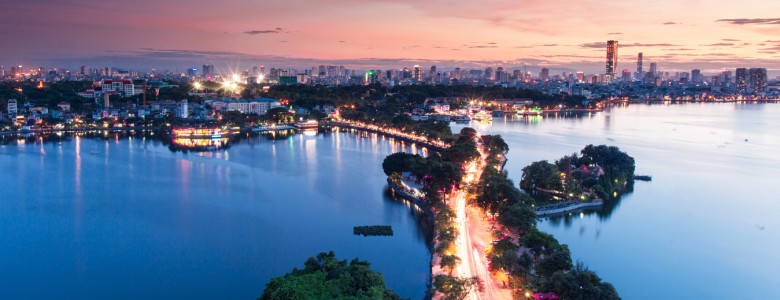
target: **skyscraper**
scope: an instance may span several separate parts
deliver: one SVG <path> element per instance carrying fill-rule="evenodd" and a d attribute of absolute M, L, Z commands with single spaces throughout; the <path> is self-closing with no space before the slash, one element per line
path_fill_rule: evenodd
<path fill-rule="evenodd" d="M 547 81 L 549 78 L 549 69 L 545 68 L 542 68 L 540 74 L 540 79 L 544 81 Z"/>
<path fill-rule="evenodd" d="M 606 68 L 606 74 L 612 75 L 613 78 L 617 68 L 618 56 L 618 41 L 611 40 L 607 42 Z"/>
<path fill-rule="evenodd" d="M 502 82 L 503 82 L 505 72 L 503 67 L 498 67 L 495 72 L 495 81 Z"/>
<path fill-rule="evenodd" d="M 417 82 L 422 81 L 422 73 L 421 66 L 417 65 L 416 64 L 413 68 L 412 80 L 417 81 Z"/>
<path fill-rule="evenodd" d="M 743 93 L 747 92 L 748 88 L 748 70 L 745 68 L 737 68 L 735 74 L 736 74 L 735 79 L 736 86 L 739 93 Z"/>
<path fill-rule="evenodd" d="M 691 73 L 691 81 L 695 83 L 698 83 L 703 81 L 703 78 L 701 74 L 701 70 L 699 69 L 693 69 Z"/>
<path fill-rule="evenodd" d="M 748 71 L 749 82 L 749 86 L 750 92 L 755 93 L 760 93 L 764 91 L 766 87 L 767 81 L 767 70 L 764 68 L 750 68 Z"/>
<path fill-rule="evenodd" d="M 486 67 L 484 73 L 484 78 L 487 80 L 494 80 L 493 75 L 494 77 L 493 68 L 491 67 Z"/>
<path fill-rule="evenodd" d="M 638 80 L 641 80 L 643 76 L 643 53 L 641 52 L 639 52 L 637 58 L 637 71 L 636 69 L 637 74 L 637 76 L 636 74 Z"/>
<path fill-rule="evenodd" d="M 622 73 L 622 80 L 625 82 L 630 82 L 631 80 L 631 71 L 628 69 L 624 69 Z"/>

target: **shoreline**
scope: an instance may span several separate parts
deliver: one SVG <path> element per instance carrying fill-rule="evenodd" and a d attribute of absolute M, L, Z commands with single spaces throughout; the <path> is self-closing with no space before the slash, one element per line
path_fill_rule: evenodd
<path fill-rule="evenodd" d="M 337 122 L 324 122 L 325 126 L 354 129 L 362 131 L 380 134 L 389 137 L 403 141 L 408 142 L 419 145 L 431 150 L 439 152 L 443 152 L 446 148 L 428 143 L 429 142 L 420 141 L 401 136 L 396 134 L 384 132 L 351 124 L 347 123 Z"/>
<path fill-rule="evenodd" d="M 422 200 L 408 193 L 392 182 L 388 176 L 387 180 L 388 186 L 391 192 L 394 196 L 398 196 L 409 201 L 411 203 L 425 214 L 431 226 L 431 235 L 430 252 L 429 250 L 430 257 L 429 259 L 431 268 L 429 268 L 428 279 L 426 285 L 426 293 L 423 299 L 432 299 L 433 295 L 433 278 L 435 262 L 436 257 L 433 250 L 436 246 L 435 239 L 435 214 L 430 206 Z"/>
<path fill-rule="evenodd" d="M 595 200 L 596 201 L 580 202 L 571 202 L 571 201 L 558 204 L 554 204 L 542 206 L 534 209 L 534 211 L 537 215 L 538 218 L 548 217 L 553 216 L 560 215 L 590 208 L 599 208 L 603 206 L 603 201 Z"/>
<path fill-rule="evenodd" d="M 152 131 L 156 131 L 162 129 L 159 127 L 121 127 L 119 128 L 78 128 L 56 129 L 36 129 L 26 130 L 4 131 L 0 132 L 0 136 L 4 135 L 23 134 L 48 133 L 67 132 L 71 133 L 78 132 L 90 132 L 109 131 L 113 132 L 124 131 L 145 130 Z"/>

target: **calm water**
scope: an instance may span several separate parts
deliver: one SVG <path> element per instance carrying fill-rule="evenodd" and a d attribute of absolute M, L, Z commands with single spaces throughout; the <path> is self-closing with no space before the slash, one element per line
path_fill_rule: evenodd
<path fill-rule="evenodd" d="M 276 141 L 263 137 L 247 140 L 217 153 L 194 154 L 174 153 L 160 142 L 142 138 L 74 139 L 70 141 L 0 145 L 0 295 L 4 299 L 253 299 L 260 295 L 271 277 L 282 275 L 319 252 L 333 250 L 343 259 L 358 257 L 371 262 L 374 269 L 383 273 L 390 288 L 405 297 L 422 298 L 428 277 L 430 252 L 426 240 L 429 233 L 416 212 L 385 194 L 386 178 L 381 169 L 381 161 L 390 153 L 403 150 L 416 151 L 372 134 L 359 139 L 355 134 L 342 132 L 316 135 L 297 135 Z M 392 225 L 395 236 L 368 238 L 351 234 L 353 225 Z"/>
<path fill-rule="evenodd" d="M 569 245 L 575 259 L 580 260 L 614 284 L 624 299 L 780 299 L 780 194 L 780 104 L 701 104 L 667 105 L 658 104 L 621 106 L 601 113 L 572 118 L 495 119 L 492 125 L 473 125 L 482 132 L 503 135 L 510 147 L 507 168 L 511 177 L 518 181 L 523 167 L 537 160 L 554 160 L 564 155 L 576 152 L 589 143 L 617 145 L 636 159 L 638 174 L 652 174 L 653 182 L 636 182 L 633 193 L 624 196 L 611 213 L 591 214 L 575 214 L 567 218 L 543 221 L 539 227 Z"/>

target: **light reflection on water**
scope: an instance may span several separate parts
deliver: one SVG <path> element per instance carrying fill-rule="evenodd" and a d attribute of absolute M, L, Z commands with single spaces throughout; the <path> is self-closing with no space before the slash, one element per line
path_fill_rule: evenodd
<path fill-rule="evenodd" d="M 63 298 L 95 299 L 184 298 L 252 299 L 259 296 L 268 280 L 302 266 L 305 259 L 321 251 L 334 250 L 343 259 L 359 257 L 384 274 L 389 287 L 405 297 L 421 298 L 426 288 L 429 270 L 429 228 L 422 217 L 406 203 L 391 199 L 385 190 L 386 178 L 381 168 L 382 159 L 393 150 L 411 149 L 385 139 L 348 132 L 328 132 L 317 135 L 276 135 L 272 138 L 251 137 L 214 152 L 172 152 L 166 144 L 146 136 L 131 139 L 102 133 L 96 138 L 63 135 L 61 139 L 48 142 L 23 139 L 0 145 L 0 187 L 3 191 L 0 207 L 0 290 L 7 299 L 40 299 Z M 390 224 L 396 233 L 393 237 L 369 238 L 352 235 L 352 226 Z"/>

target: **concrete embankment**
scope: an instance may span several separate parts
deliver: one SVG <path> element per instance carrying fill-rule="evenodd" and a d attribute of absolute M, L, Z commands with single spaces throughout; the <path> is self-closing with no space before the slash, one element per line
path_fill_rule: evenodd
<path fill-rule="evenodd" d="M 604 203 L 601 201 L 590 201 L 588 202 L 570 202 L 558 204 L 544 206 L 538 207 L 535 211 L 538 217 L 542 217 L 562 214 L 582 209 L 588 208 L 592 208 L 601 207 Z"/>

